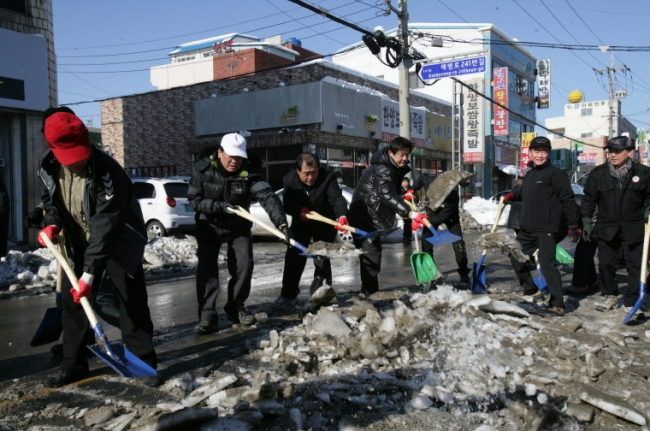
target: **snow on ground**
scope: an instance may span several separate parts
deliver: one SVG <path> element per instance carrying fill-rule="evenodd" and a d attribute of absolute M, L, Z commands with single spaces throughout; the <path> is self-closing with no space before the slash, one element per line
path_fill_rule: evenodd
<path fill-rule="evenodd" d="M 464 204 L 463 209 L 469 212 L 478 223 L 491 227 L 494 223 L 498 206 L 498 202 L 478 197 L 474 197 Z M 510 210 L 510 206 L 506 204 L 499 221 L 499 226 L 506 226 Z"/>
<path fill-rule="evenodd" d="M 0 290 L 7 287 L 12 291 L 28 288 L 41 288 L 47 286 L 55 286 L 56 280 L 57 265 L 53 255 L 46 248 L 40 248 L 32 251 L 23 253 L 19 251 L 12 250 L 0 260 Z M 197 264 L 196 250 L 197 246 L 196 239 L 192 236 L 186 235 L 176 237 L 172 236 L 155 239 L 146 244 L 144 258 L 144 270 L 147 275 L 161 275 L 159 274 L 193 271 Z M 220 251 L 219 264 L 224 260 L 225 255 Z"/>

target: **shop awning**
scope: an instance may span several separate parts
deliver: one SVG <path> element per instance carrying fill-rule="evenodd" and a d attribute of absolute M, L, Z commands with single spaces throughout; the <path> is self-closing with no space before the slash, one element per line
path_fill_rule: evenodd
<path fill-rule="evenodd" d="M 509 175 L 516 176 L 517 174 L 517 167 L 513 165 L 503 165 L 499 164 L 498 166 L 497 164 L 498 169 L 505 173 Z"/>

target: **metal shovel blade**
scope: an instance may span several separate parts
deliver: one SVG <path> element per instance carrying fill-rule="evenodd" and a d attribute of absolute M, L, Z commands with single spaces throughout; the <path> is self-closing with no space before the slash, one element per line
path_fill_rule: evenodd
<path fill-rule="evenodd" d="M 410 261 L 417 284 L 429 282 L 434 279 L 437 273 L 437 269 L 431 256 L 425 252 L 419 252 L 411 254 Z"/>
<path fill-rule="evenodd" d="M 473 267 L 472 276 L 472 292 L 476 294 L 486 294 L 486 268 L 483 263 L 486 255 L 482 255 L 478 263 L 474 263 Z"/>
<path fill-rule="evenodd" d="M 110 349 L 116 358 L 115 359 L 102 350 L 98 345 L 87 346 L 97 357 L 124 377 L 143 377 L 156 375 L 157 371 L 150 366 L 121 345 L 110 345 Z"/>
<path fill-rule="evenodd" d="M 448 243 L 452 243 L 458 241 L 462 239 L 462 237 L 449 232 L 438 233 L 432 226 L 429 230 L 433 233 L 433 237 L 426 238 L 428 239 L 426 240 L 435 246 Z"/>
<path fill-rule="evenodd" d="M 639 310 L 644 301 L 646 294 L 646 283 L 640 282 L 640 292 L 639 297 L 630 311 L 628 312 L 623 321 L 624 324 L 627 324 Z"/>
<path fill-rule="evenodd" d="M 57 341 L 60 337 L 63 329 L 62 326 L 62 310 L 57 307 L 53 307 L 47 309 L 40 325 L 30 343 L 30 346 L 35 347 L 51 343 Z"/>

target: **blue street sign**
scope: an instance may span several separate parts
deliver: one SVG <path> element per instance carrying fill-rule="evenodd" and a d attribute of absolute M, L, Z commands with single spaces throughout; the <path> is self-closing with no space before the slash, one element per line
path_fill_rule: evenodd
<path fill-rule="evenodd" d="M 440 63 L 430 64 L 423 66 L 420 72 L 420 77 L 424 80 L 429 80 L 447 77 L 470 74 L 474 73 L 485 72 L 486 68 L 486 56 L 477 57 Z"/>

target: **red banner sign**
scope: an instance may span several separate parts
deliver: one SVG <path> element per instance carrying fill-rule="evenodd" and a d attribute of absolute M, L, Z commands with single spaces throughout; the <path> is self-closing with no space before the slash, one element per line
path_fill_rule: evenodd
<path fill-rule="evenodd" d="M 508 107 L 508 69 L 505 67 L 493 69 L 494 100 L 505 107 Z M 509 114 L 507 110 L 502 107 L 495 104 L 493 109 L 494 113 L 494 136 L 508 136 L 508 128 Z"/>

